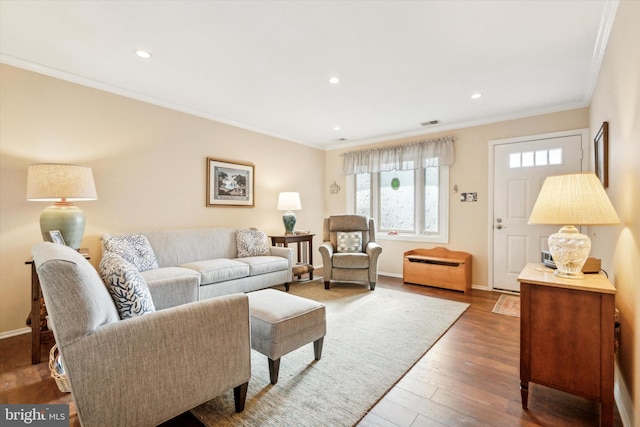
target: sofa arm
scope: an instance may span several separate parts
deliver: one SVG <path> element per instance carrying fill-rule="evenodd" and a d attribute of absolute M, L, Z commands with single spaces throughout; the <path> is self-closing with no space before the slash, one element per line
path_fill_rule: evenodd
<path fill-rule="evenodd" d="M 293 278 L 292 269 L 295 264 L 294 257 L 294 252 L 292 248 L 274 246 L 270 246 L 270 251 L 272 256 L 278 256 L 283 257 L 288 259 L 288 282 L 292 282 Z"/>
<path fill-rule="evenodd" d="M 248 381 L 251 375 L 250 360 L 250 338 L 248 300 L 245 294 L 234 294 L 179 306 L 110 324 L 97 329 L 94 333 L 60 349 L 82 425 L 139 426 L 159 424 Z"/>

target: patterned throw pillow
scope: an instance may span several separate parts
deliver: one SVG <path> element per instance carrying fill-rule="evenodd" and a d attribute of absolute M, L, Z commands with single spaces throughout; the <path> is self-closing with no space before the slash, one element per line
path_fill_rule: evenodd
<path fill-rule="evenodd" d="M 101 261 L 99 267 L 100 273 L 115 304 L 121 319 L 131 318 L 155 311 L 155 307 L 147 284 L 136 267 L 120 256 L 110 252 L 106 252 Z"/>
<path fill-rule="evenodd" d="M 254 230 L 236 230 L 237 257 L 242 257 L 261 256 L 270 255 L 270 249 L 267 243 L 267 236 L 265 232 Z"/>
<path fill-rule="evenodd" d="M 158 268 L 158 264 L 154 252 L 148 239 L 142 234 L 115 236 L 105 233 L 103 235 L 105 250 L 119 255 L 137 267 L 139 271 L 143 271 Z"/>
<path fill-rule="evenodd" d="M 342 253 L 347 253 L 362 252 L 362 232 L 358 231 L 352 232 L 337 232 L 337 252 Z"/>

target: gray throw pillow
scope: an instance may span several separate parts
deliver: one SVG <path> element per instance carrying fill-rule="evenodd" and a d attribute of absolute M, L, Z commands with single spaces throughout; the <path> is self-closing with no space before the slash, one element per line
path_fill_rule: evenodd
<path fill-rule="evenodd" d="M 261 256 L 270 255 L 270 249 L 267 243 L 267 234 L 261 231 L 240 229 L 242 230 L 236 230 L 237 257 L 242 257 Z"/>
<path fill-rule="evenodd" d="M 342 253 L 353 253 L 362 252 L 362 232 L 358 231 L 354 231 L 350 232 L 337 232 L 337 252 Z"/>
<path fill-rule="evenodd" d="M 103 238 L 106 251 L 119 255 L 137 267 L 139 271 L 143 271 L 158 268 L 158 264 L 152 247 L 148 239 L 142 234 L 127 235 L 115 236 L 104 232 Z"/>

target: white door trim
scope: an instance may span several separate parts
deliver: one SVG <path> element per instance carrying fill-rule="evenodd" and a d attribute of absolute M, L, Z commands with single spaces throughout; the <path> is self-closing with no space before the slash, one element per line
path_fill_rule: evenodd
<path fill-rule="evenodd" d="M 589 171 L 589 159 L 591 159 L 590 140 L 589 135 L 590 131 L 588 128 L 534 135 L 493 140 L 489 140 L 488 159 L 488 215 L 487 219 L 488 239 L 488 289 L 493 291 L 494 275 L 493 266 L 494 252 L 494 184 L 494 150 L 496 145 L 510 144 L 515 143 L 554 138 L 564 137 L 574 135 L 581 135 L 582 155 L 582 171 Z"/>

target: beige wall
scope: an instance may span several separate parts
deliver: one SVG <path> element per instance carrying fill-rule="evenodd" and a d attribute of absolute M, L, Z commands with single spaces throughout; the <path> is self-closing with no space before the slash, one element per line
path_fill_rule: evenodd
<path fill-rule="evenodd" d="M 472 284 L 479 286 L 488 286 L 488 187 L 489 183 L 488 172 L 489 140 L 500 139 L 579 129 L 588 127 L 588 108 L 573 110 L 461 129 L 407 139 L 393 140 L 371 146 L 395 145 L 448 135 L 456 137 L 455 146 L 455 164 L 450 167 L 450 204 L 449 244 L 428 244 L 417 242 L 378 241 L 384 247 L 379 263 L 379 271 L 401 276 L 402 272 L 402 253 L 418 247 L 429 248 L 443 245 L 451 250 L 470 252 L 473 257 L 472 263 L 473 271 Z M 342 158 L 340 154 L 352 149 L 327 151 L 326 174 L 326 187 L 335 181 L 342 189 L 346 188 L 345 176 L 342 172 Z M 327 214 L 344 212 L 346 208 L 345 191 L 341 190 L 339 195 L 327 195 Z M 478 192 L 478 203 L 463 203 L 458 200 L 461 192 Z M 458 195 L 451 190 L 454 185 L 458 186 Z"/>
<path fill-rule="evenodd" d="M 640 2 L 621 0 L 590 107 L 590 124 L 591 136 L 595 137 L 603 121 L 609 121 L 609 185 L 607 192 L 621 220 L 621 225 L 614 227 L 591 227 L 592 254 L 611 267 L 610 278 L 617 288 L 616 304 L 620 312 L 621 322 L 620 352 L 617 360 L 622 379 L 633 403 L 629 409 L 635 406 L 635 415 L 629 414 L 632 425 L 640 426 L 640 354 L 639 350 L 640 334 L 640 258 L 640 61 Z"/>
<path fill-rule="evenodd" d="M 38 222 L 40 212 L 50 203 L 26 201 L 26 171 L 29 164 L 43 162 L 76 163 L 92 167 L 99 200 L 76 203 L 86 214 L 88 224 L 82 246 L 91 248 L 93 265 L 98 263 L 100 252 L 99 235 L 104 232 L 148 230 L 152 229 L 221 226 L 256 227 L 272 234 L 283 233 L 282 213 L 276 210 L 277 196 L 280 191 L 300 191 L 303 210 L 298 212 L 298 229 L 308 229 L 319 234 L 322 226 L 324 179 L 324 151 L 233 127 L 5 65 L 0 67 L 0 334 L 23 328 L 30 309 L 30 270 L 24 263 L 30 255 L 30 247 L 41 240 Z M 255 208 L 205 207 L 206 159 L 208 157 L 255 163 Z"/>

